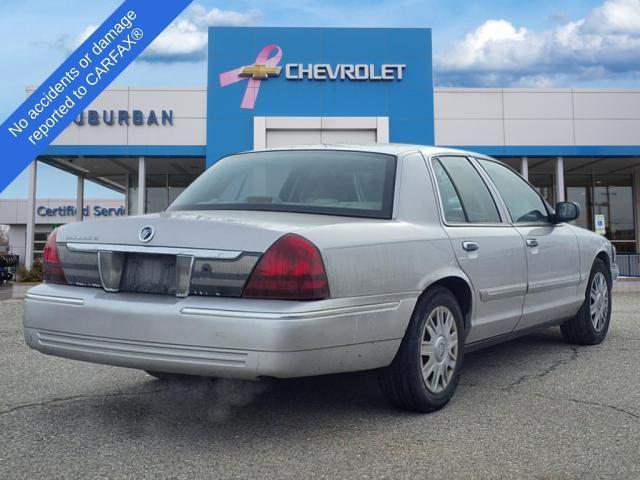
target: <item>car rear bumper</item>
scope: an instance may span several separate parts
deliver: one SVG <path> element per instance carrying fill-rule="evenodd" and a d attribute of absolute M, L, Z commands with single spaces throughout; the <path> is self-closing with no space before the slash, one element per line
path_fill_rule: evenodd
<path fill-rule="evenodd" d="M 315 302 L 297 302 L 195 297 L 181 298 L 144 294 L 106 293 L 100 289 L 44 284 L 30 290 L 25 298 L 24 333 L 28 346 L 44 353 L 79 360 L 141 369 L 190 374 L 250 379 L 266 376 L 284 378 L 363 370 L 388 365 L 393 359 L 405 330 L 415 303 L 411 295 L 326 300 Z"/>

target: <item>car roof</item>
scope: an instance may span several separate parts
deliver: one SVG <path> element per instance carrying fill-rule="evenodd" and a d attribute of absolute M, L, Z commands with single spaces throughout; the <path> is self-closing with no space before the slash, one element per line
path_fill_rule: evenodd
<path fill-rule="evenodd" d="M 255 150 L 253 151 L 272 151 L 295 150 L 332 150 L 355 151 L 401 155 L 419 150 L 426 155 L 443 154 L 472 155 L 477 157 L 490 158 L 483 154 L 464 150 L 435 146 L 429 146 L 413 144 L 387 143 L 378 143 L 374 144 L 318 144 L 296 145 Z"/>

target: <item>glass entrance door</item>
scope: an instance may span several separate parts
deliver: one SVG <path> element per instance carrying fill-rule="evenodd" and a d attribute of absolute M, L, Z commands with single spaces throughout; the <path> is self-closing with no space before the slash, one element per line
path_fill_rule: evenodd
<path fill-rule="evenodd" d="M 566 187 L 566 197 L 567 201 L 574 202 L 580 205 L 581 213 L 578 219 L 576 219 L 573 223 L 578 226 L 587 229 L 593 229 L 592 213 L 590 193 L 591 189 L 588 187 Z"/>
<path fill-rule="evenodd" d="M 636 252 L 636 246 L 632 179 L 631 175 L 596 175 L 587 175 L 567 174 L 565 178 L 567 201 L 577 202 L 581 208 L 581 215 L 573 224 L 591 230 L 595 230 L 595 215 L 603 215 L 605 223 L 605 235 L 615 246 L 619 252 Z"/>
<path fill-rule="evenodd" d="M 636 244 L 633 199 L 633 193 L 631 183 L 631 177 L 626 175 L 605 175 L 595 177 L 594 194 L 594 215 L 605 215 L 606 236 L 616 247 L 619 252 L 636 252 Z"/>
<path fill-rule="evenodd" d="M 594 223 L 592 203 L 592 188 L 593 180 L 591 175 L 565 175 L 566 189 L 566 200 L 578 203 L 581 209 L 581 214 L 574 224 L 583 228 L 593 230 L 594 228 Z"/>

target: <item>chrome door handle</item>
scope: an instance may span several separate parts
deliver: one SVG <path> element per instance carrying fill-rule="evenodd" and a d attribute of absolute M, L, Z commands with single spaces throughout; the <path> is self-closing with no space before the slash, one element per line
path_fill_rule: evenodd
<path fill-rule="evenodd" d="M 462 249 L 468 252 L 476 251 L 480 248 L 478 244 L 478 243 L 470 241 L 462 241 Z"/>
<path fill-rule="evenodd" d="M 527 238 L 526 241 L 526 245 L 529 247 L 537 247 L 539 246 L 539 242 L 534 238 Z"/>

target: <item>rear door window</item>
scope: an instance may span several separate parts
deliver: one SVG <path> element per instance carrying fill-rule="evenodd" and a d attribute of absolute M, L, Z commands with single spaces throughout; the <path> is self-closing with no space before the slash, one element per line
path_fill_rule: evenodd
<path fill-rule="evenodd" d="M 463 223 L 468 221 L 458 194 L 448 174 L 443 167 L 439 160 L 433 160 L 433 166 L 439 191 L 445 219 L 448 223 Z"/>
<path fill-rule="evenodd" d="M 451 222 L 486 223 L 500 223 L 501 221 L 498 209 L 486 184 L 476 169 L 467 158 L 455 156 L 444 156 L 436 158 L 433 163 L 439 188 L 446 221 Z"/>

